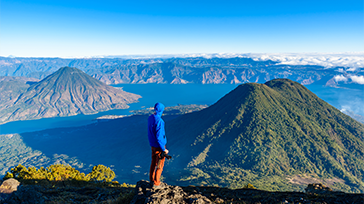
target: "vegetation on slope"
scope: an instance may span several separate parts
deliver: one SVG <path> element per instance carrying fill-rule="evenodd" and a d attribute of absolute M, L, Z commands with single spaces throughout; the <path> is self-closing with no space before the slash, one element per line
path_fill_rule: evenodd
<path fill-rule="evenodd" d="M 300 176 L 313 180 L 318 179 L 329 184 L 334 188 L 349 191 L 364 191 L 364 126 L 323 101 L 303 86 L 288 79 L 276 79 L 261 85 L 252 83 L 241 85 L 221 99 L 215 104 L 199 112 L 184 115 L 169 123 L 167 134 L 173 136 L 169 141 L 170 147 L 177 158 L 171 165 L 177 169 L 185 168 L 185 172 L 181 172 L 182 177 L 181 181 L 196 184 L 215 184 L 237 188 L 242 186 L 249 182 L 261 189 L 274 190 L 287 190 L 291 189 L 302 190 L 306 183 L 292 182 L 292 178 Z M 190 147 L 187 155 L 185 147 Z M 177 175 L 170 172 L 172 177 Z"/>
<path fill-rule="evenodd" d="M 115 173 L 110 168 L 103 165 L 98 165 L 93 167 L 91 172 L 87 174 L 80 172 L 74 168 L 68 165 L 58 164 L 51 165 L 47 168 L 41 167 L 38 169 L 34 167 L 29 167 L 27 168 L 20 164 L 12 169 L 7 173 L 3 179 L 14 178 L 18 180 L 23 183 L 29 184 L 33 184 L 44 181 L 49 182 L 56 182 L 60 181 L 64 182 L 67 181 L 73 184 L 88 182 L 104 182 L 111 183 L 115 177 Z M 113 184 L 118 184 L 118 182 L 113 182 Z"/>
<path fill-rule="evenodd" d="M 53 153 L 49 155 L 45 155 L 42 151 L 33 148 L 27 144 L 19 134 L 8 134 L 4 135 L 0 135 L 0 175 L 3 175 L 13 167 L 19 164 L 22 164 L 26 166 L 32 166 L 40 168 L 42 166 L 47 166 L 60 163 L 63 164 L 68 164 L 76 167 L 79 169 L 89 170 L 89 167 L 75 157 L 70 157 L 67 155 L 53 152 Z"/>
<path fill-rule="evenodd" d="M 0 76 L 0 110 L 3 109 L 7 108 L 12 106 L 19 96 L 23 93 L 29 88 L 31 84 L 36 83 L 38 80 L 30 78 L 18 77 L 8 77 Z"/>
<path fill-rule="evenodd" d="M 11 178 L 14 178 L 19 181 L 22 185 L 18 190 L 7 196 L 5 203 L 20 203 L 25 200 L 29 203 L 129 203 L 134 195 L 134 185 L 120 184 L 116 181 L 113 181 L 115 174 L 110 168 L 103 165 L 97 165 L 93 167 L 91 172 L 87 174 L 83 173 L 68 165 L 57 164 L 55 165 L 51 165 L 46 168 L 42 167 L 38 169 L 34 167 L 29 167 L 27 168 L 22 165 L 18 165 L 10 170 L 3 179 L 4 180 Z"/>

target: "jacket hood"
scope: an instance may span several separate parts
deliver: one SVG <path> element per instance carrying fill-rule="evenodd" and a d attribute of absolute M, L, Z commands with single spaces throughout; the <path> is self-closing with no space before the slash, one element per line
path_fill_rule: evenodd
<path fill-rule="evenodd" d="M 156 103 L 154 107 L 155 112 L 156 110 L 157 115 L 162 115 L 163 112 L 165 107 L 162 103 Z"/>

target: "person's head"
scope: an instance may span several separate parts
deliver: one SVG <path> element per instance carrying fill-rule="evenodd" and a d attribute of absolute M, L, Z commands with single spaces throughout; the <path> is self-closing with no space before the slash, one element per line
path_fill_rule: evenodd
<path fill-rule="evenodd" d="M 154 107 L 154 109 L 157 115 L 162 115 L 163 112 L 165 107 L 162 103 L 156 103 Z"/>

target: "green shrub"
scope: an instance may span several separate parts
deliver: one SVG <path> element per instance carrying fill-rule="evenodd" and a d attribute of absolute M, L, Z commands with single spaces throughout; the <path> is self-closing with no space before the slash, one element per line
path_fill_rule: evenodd
<path fill-rule="evenodd" d="M 246 189 L 257 189 L 251 184 L 249 183 L 242 188 Z"/>
<path fill-rule="evenodd" d="M 82 173 L 72 167 L 68 165 L 59 164 L 55 164 L 48 167 L 47 168 L 41 167 L 37 170 L 35 167 L 31 167 L 27 168 L 22 165 L 19 165 L 11 169 L 9 173 L 8 171 L 3 179 L 4 180 L 10 178 L 14 178 L 20 181 L 28 181 L 32 180 L 37 181 L 37 180 L 58 181 L 76 181 L 85 182 L 92 181 L 111 182 L 115 177 L 115 173 L 110 168 L 103 165 L 98 165 L 93 167 L 92 171 L 88 174 Z M 116 185 L 119 183 L 115 181 L 114 184 Z"/>
<path fill-rule="evenodd" d="M 91 173 L 90 174 L 90 179 L 94 181 L 111 182 L 115 177 L 115 173 L 110 168 L 103 165 L 96 165 L 98 166 L 94 166 Z"/>

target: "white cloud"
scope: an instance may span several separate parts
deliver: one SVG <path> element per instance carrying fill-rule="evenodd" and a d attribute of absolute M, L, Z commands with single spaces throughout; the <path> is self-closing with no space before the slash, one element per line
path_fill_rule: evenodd
<path fill-rule="evenodd" d="M 349 78 L 355 83 L 360 84 L 364 84 L 364 76 L 349 75 Z"/>
<path fill-rule="evenodd" d="M 363 84 L 364 84 L 364 76 L 362 75 L 352 75 L 350 74 L 346 76 L 342 75 L 338 75 L 334 76 L 334 80 L 337 82 L 342 82 L 340 81 L 346 82 L 350 79 L 352 83 Z"/>
<path fill-rule="evenodd" d="M 364 67 L 364 52 L 358 52 L 354 53 L 224 53 L 204 54 L 200 53 L 194 54 L 186 54 L 176 55 L 176 57 L 203 57 L 207 58 L 218 57 L 222 58 L 241 57 L 249 57 L 255 60 L 268 60 L 277 61 L 281 64 L 296 65 L 317 65 L 322 66 L 327 68 L 336 67 L 340 66 L 348 68 L 346 71 L 356 71 L 356 69 Z"/>
<path fill-rule="evenodd" d="M 350 68 L 346 70 L 347 72 L 352 71 L 350 72 L 356 71 L 356 68 L 354 67 L 352 68 Z"/>
<path fill-rule="evenodd" d="M 334 80 L 337 82 L 344 81 L 345 82 L 349 79 L 343 75 L 336 75 L 335 77 L 334 75 Z"/>
<path fill-rule="evenodd" d="M 319 65 L 328 68 L 340 66 L 351 68 L 346 71 L 354 71 L 360 67 L 364 67 L 364 53 L 360 52 L 356 53 L 282 53 L 260 53 L 262 54 L 256 53 L 246 54 L 246 56 L 251 57 L 257 60 L 269 60 L 278 61 L 282 64 L 299 65 Z"/>

